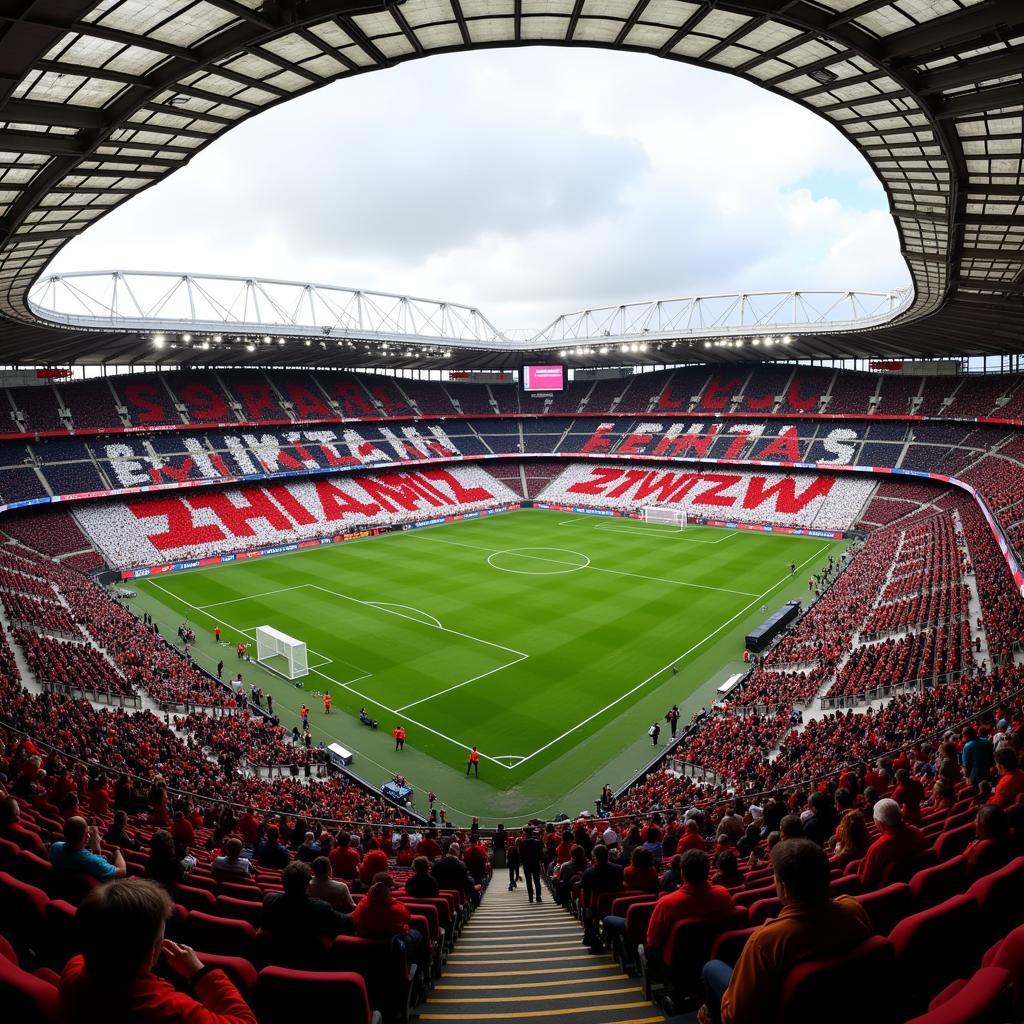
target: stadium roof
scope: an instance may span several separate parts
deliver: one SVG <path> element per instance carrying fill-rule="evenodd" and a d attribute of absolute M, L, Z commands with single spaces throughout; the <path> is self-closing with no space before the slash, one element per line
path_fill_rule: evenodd
<path fill-rule="evenodd" d="M 524 44 L 588 45 L 653 54 L 734 73 L 804 105 L 830 120 L 864 154 L 884 184 L 915 288 L 915 300 L 893 325 L 849 334 L 802 335 L 790 357 L 1006 353 L 1024 348 L 1024 3 L 1017 0 L 360 0 L 23 0 L 0 5 L 0 344 L 0 361 L 28 363 L 151 359 L 148 338 L 111 332 L 77 332 L 41 325 L 27 306 L 28 288 L 63 244 L 109 210 L 171 173 L 234 124 L 326 82 L 435 53 Z M 506 351 L 468 360 L 486 366 L 510 357 Z M 729 358 L 753 358 L 750 348 Z"/>

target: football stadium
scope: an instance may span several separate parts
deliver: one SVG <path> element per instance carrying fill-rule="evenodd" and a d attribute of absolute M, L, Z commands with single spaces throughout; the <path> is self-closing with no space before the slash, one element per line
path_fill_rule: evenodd
<path fill-rule="evenodd" d="M 17 1024 L 283 1024 L 305 1019 L 346 1024 L 563 1020 L 580 1024 L 1017 1024 L 1024 1019 L 1024 7 L 1019 0 L 15 0 L 0 6 L 0 405 L 0 1019 Z M 614 109 L 678 163 L 678 142 L 654 93 L 635 110 L 651 64 L 693 84 L 687 100 L 723 127 L 716 139 L 685 138 L 691 217 L 661 250 L 674 209 L 652 153 L 590 130 Z M 394 110 L 394 149 L 375 151 L 337 127 Z M 642 204 L 650 267 L 608 226 Z M 129 238 L 150 243 L 150 269 L 89 269 L 88 245 L 130 267 Z M 417 132 L 468 124 L 476 104 L 490 127 L 431 148 Z M 735 112 L 774 124 L 779 137 L 723 141 Z M 784 232 L 766 184 L 781 159 L 809 165 L 783 181 Z M 373 288 L 316 282 L 319 265 L 361 274 Z M 290 132 L 317 120 L 319 157 L 303 158 Z M 480 195 L 508 204 L 506 233 L 491 230 Z M 447 98 L 408 68 L 450 67 Z M 548 83 L 592 93 L 586 117 Z M 499 53 L 549 62 L 520 66 L 507 81 Z M 473 240 L 451 227 L 445 217 L 481 220 Z M 421 298 L 438 280 L 464 303 Z M 748 254 L 729 232 L 746 217 Z M 266 160 L 250 182 L 230 169 Z M 331 259 L 311 257 L 318 231 Z"/>

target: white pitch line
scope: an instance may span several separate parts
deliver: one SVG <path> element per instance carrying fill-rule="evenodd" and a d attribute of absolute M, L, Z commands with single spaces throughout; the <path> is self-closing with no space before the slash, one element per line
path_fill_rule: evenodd
<path fill-rule="evenodd" d="M 202 610 L 253 599 L 256 599 L 267 596 L 272 596 L 281 593 L 303 588 L 306 584 L 289 587 L 284 587 L 269 591 L 212 603 L 202 606 Z"/>
<path fill-rule="evenodd" d="M 606 712 L 639 690 L 711 639 L 744 614 L 760 600 L 792 578 L 794 574 L 787 574 L 729 619 L 724 622 L 716 629 L 666 665 L 618 697 L 603 708 L 590 715 L 537 750 L 523 758 L 523 763 L 543 752 Z M 812 555 L 797 567 L 798 571 L 831 546 L 825 543 Z"/>
<path fill-rule="evenodd" d="M 579 569 L 588 569 L 604 573 L 714 592 L 733 594 L 739 596 L 758 597 L 754 593 L 704 585 L 688 582 L 599 567 L 592 564 L 585 566 L 539 556 L 522 554 L 518 549 L 515 553 L 517 557 L 536 560 L 569 566 Z M 510 553 L 506 550 L 496 550 L 466 543 L 446 540 L 436 537 L 419 536 L 421 540 L 476 550 L 490 554 Z"/>
<path fill-rule="evenodd" d="M 714 540 L 700 540 L 685 535 L 686 528 L 673 531 L 652 531 L 646 528 L 634 526 L 614 526 L 607 523 L 594 523 L 593 528 L 599 531 L 620 533 L 627 532 L 643 535 L 649 537 L 660 534 L 674 540 L 705 545 L 718 545 L 737 535 L 738 531 L 729 531 L 727 535 Z"/>
<path fill-rule="evenodd" d="M 399 712 L 376 699 L 355 689 L 351 682 L 345 683 L 316 669 L 309 672 L 345 689 L 382 710 L 397 716 Z M 242 632 L 237 626 L 213 615 L 163 587 L 154 580 L 147 580 L 153 585 L 169 596 L 202 615 L 231 629 Z M 402 716 L 412 724 L 467 752 L 471 749 L 470 745 L 453 738 L 408 716 Z M 479 750 L 481 758 L 510 771 L 510 766 Z M 352 682 L 357 682 L 369 675 L 358 677 Z M 424 625 L 421 620 L 409 619 Z"/>
<path fill-rule="evenodd" d="M 435 693 L 407 704 L 397 709 L 398 712 L 403 712 L 407 709 L 429 701 L 493 674 L 511 667 L 527 659 L 527 654 L 523 656 L 505 664 L 501 665 L 463 681 L 447 687 Z"/>
<path fill-rule="evenodd" d="M 418 618 L 395 611 L 383 606 L 380 602 L 365 601 L 340 592 L 334 591 L 316 584 L 305 584 L 307 588 L 316 589 L 328 594 L 366 606 L 373 607 L 387 614 L 391 614 L 426 627 L 438 630 L 505 651 L 517 656 L 520 660 L 529 656 L 525 653 L 506 646 L 464 633 L 439 624 L 435 625 Z"/>
<path fill-rule="evenodd" d="M 390 602 L 368 602 L 372 606 L 385 610 L 389 607 L 396 608 L 403 608 L 409 611 L 415 612 L 430 620 L 430 624 L 434 625 L 437 628 L 443 628 L 442 623 L 434 616 L 412 606 Z"/>

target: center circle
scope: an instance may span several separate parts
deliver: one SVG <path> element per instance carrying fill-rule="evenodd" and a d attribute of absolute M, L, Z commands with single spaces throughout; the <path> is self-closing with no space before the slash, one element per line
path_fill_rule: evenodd
<path fill-rule="evenodd" d="M 591 564 L 590 558 L 582 553 L 566 549 L 546 547 L 524 547 L 497 551 L 488 556 L 487 562 L 491 567 L 501 571 L 526 575 L 555 575 L 576 572 L 586 568 Z"/>

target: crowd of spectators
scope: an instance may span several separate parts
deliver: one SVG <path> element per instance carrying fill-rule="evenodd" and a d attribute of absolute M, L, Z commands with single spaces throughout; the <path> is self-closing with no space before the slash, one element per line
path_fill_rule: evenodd
<path fill-rule="evenodd" d="M 15 641 L 22 647 L 29 665 L 40 682 L 66 684 L 80 690 L 93 690 L 127 695 L 134 692 L 132 686 L 101 652 L 87 643 L 61 640 L 47 635 L 19 628 L 14 631 Z"/>
<path fill-rule="evenodd" d="M 13 623 L 22 625 L 26 628 L 40 630 L 65 636 L 80 636 L 77 626 L 69 611 L 55 600 L 44 600 L 8 590 L 0 593 L 0 599 L 8 616 Z"/>
<path fill-rule="evenodd" d="M 35 509 L 27 511 L 5 513 L 2 520 L 3 532 L 21 543 L 50 556 L 57 556 L 88 549 L 92 546 L 82 533 L 72 515 L 66 509 Z"/>
<path fill-rule="evenodd" d="M 922 684 L 945 679 L 951 674 L 958 673 L 972 664 L 970 628 L 965 620 L 957 623 L 855 647 L 828 692 L 828 696 L 860 695 L 884 686 Z"/>

